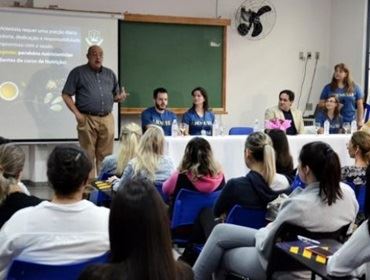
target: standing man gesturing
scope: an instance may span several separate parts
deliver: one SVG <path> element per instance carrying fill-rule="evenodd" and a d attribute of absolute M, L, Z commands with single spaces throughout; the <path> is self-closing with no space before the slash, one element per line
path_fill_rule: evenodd
<path fill-rule="evenodd" d="M 126 97 L 126 93 L 120 90 L 116 76 L 112 70 L 102 66 L 103 58 L 103 50 L 98 46 L 94 45 L 89 47 L 87 54 L 88 63 L 74 68 L 69 74 L 65 85 L 62 92 L 62 96 L 65 103 L 75 116 L 77 123 L 77 129 L 80 146 L 85 149 L 93 162 L 95 167 L 90 173 L 90 178 L 96 177 L 96 170 L 99 170 L 101 162 L 106 155 L 112 154 L 113 150 L 114 130 L 114 119 L 112 113 L 113 103 L 123 101 Z M 71 98 L 75 95 L 75 101 Z"/>

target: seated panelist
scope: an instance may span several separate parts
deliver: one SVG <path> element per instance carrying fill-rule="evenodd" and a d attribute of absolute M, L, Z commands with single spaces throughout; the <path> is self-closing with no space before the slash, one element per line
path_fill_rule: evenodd
<path fill-rule="evenodd" d="M 325 106 L 322 111 L 318 112 L 315 118 L 316 123 L 320 123 L 320 127 L 317 132 L 319 134 L 323 134 L 324 132 L 324 123 L 327 119 L 328 120 L 330 124 L 329 131 L 330 134 L 335 134 L 342 133 L 343 131 L 343 119 L 339 112 L 339 102 L 338 98 L 334 95 L 330 95 L 325 101 Z"/>
<path fill-rule="evenodd" d="M 302 115 L 301 111 L 292 107 L 295 96 L 293 91 L 285 89 L 279 93 L 279 101 L 278 106 L 271 107 L 265 110 L 265 121 L 277 119 L 282 120 L 291 120 L 291 124 L 289 128 L 286 129 L 286 135 L 293 135 L 300 134 L 304 133 L 304 124 Z"/>
<path fill-rule="evenodd" d="M 143 134 L 145 132 L 149 125 L 153 124 L 162 127 L 163 131 L 166 136 L 171 136 L 171 126 L 173 121 L 176 120 L 176 114 L 168 110 L 167 111 L 168 99 L 168 94 L 166 88 L 156 88 L 153 93 L 154 106 L 146 109 L 141 114 L 141 118 Z"/>
<path fill-rule="evenodd" d="M 212 126 L 215 120 L 215 115 L 209 110 L 208 103 L 208 98 L 207 93 L 205 89 L 201 87 L 196 87 L 191 93 L 193 100 L 193 104 L 191 108 L 183 115 L 182 124 L 180 125 L 185 126 L 185 134 L 196 135 L 205 135 L 212 136 Z"/>

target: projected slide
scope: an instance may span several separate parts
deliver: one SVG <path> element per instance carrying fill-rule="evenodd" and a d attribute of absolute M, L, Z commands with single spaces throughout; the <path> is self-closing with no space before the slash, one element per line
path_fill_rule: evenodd
<path fill-rule="evenodd" d="M 36 13 L 32 11 L 20 12 L 16 9 L 10 10 L 0 10 L 1 21 L 0 26 L 0 108 L 1 114 L 0 123 L 2 136 L 20 140 L 40 140 L 73 139 L 77 137 L 76 128 L 76 122 L 73 115 L 64 104 L 61 96 L 61 92 L 70 69 L 87 62 L 86 56 L 87 48 L 91 45 L 100 45 L 104 51 L 104 60 L 103 65 L 109 67 L 117 74 L 117 23 L 115 19 L 93 15 L 59 13 L 61 12 Z M 116 105 L 114 115 L 118 116 Z"/>

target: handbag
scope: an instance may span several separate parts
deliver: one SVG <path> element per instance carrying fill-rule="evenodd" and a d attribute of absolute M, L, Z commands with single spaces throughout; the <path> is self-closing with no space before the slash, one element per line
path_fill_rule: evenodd
<path fill-rule="evenodd" d="M 271 222 L 274 221 L 279 211 L 281 205 L 289 196 L 284 193 L 280 194 L 279 194 L 276 199 L 273 200 L 268 203 L 266 209 L 266 214 L 265 219 Z"/>

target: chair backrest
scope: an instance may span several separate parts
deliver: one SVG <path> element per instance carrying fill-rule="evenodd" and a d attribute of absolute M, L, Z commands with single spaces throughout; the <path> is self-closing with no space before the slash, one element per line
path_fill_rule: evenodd
<path fill-rule="evenodd" d="M 91 264 L 104 263 L 108 263 L 110 253 L 106 253 L 102 255 L 82 262 L 68 264 L 58 265 L 51 265 L 35 263 L 24 261 L 18 260 L 14 260 L 10 268 L 6 280 L 16 280 L 20 279 L 27 280 L 42 280 L 46 279 L 61 280 L 68 280 L 77 279 L 80 274 L 84 268 Z"/>
<path fill-rule="evenodd" d="M 301 181 L 301 180 L 298 174 L 294 177 L 294 179 L 291 185 L 292 190 L 293 190 L 298 187 L 304 188 L 305 187 L 305 183 Z"/>
<path fill-rule="evenodd" d="M 228 215 L 225 222 L 228 223 L 243 226 L 249 227 L 257 229 L 261 228 L 265 226 L 266 226 L 267 222 L 265 218 L 266 213 L 266 209 L 256 209 L 243 207 L 239 205 L 235 205 L 231 210 Z"/>
<path fill-rule="evenodd" d="M 161 196 L 164 202 L 168 202 L 168 198 L 169 199 L 167 195 L 165 193 L 164 194 L 162 189 L 163 183 L 161 182 L 155 182 L 155 188 L 156 188 L 158 192 Z"/>
<path fill-rule="evenodd" d="M 171 228 L 173 229 L 180 226 L 193 224 L 201 209 L 209 207 L 213 207 L 215 201 L 218 197 L 221 191 L 217 191 L 210 193 L 203 193 L 186 189 L 181 189 L 178 194 L 174 202 L 173 207 L 173 212 L 171 222 Z"/>
<path fill-rule="evenodd" d="M 103 181 L 108 180 L 108 178 L 113 176 L 116 174 L 109 172 L 103 172 L 102 174 L 101 172 L 97 178 L 97 180 L 99 180 Z"/>
<path fill-rule="evenodd" d="M 345 183 L 349 185 L 354 191 L 356 196 L 357 201 L 359 205 L 359 213 L 364 213 L 365 209 L 366 190 L 366 184 L 364 185 L 357 185 L 353 182 L 350 182 L 346 181 Z"/>
<path fill-rule="evenodd" d="M 109 206 L 111 202 L 112 198 L 112 197 L 102 191 L 98 189 L 94 188 L 89 194 L 89 201 L 93 202 L 95 205 L 102 206 Z"/>
<path fill-rule="evenodd" d="M 349 228 L 350 224 L 343 226 L 337 230 L 332 232 L 313 232 L 299 226 L 295 225 L 285 222 L 280 226 L 275 235 L 273 241 L 273 247 L 269 258 L 266 272 L 267 276 L 267 279 L 271 279 L 272 276 L 275 271 L 287 271 L 304 270 L 302 265 L 292 260 L 291 258 L 287 259 L 285 253 L 283 253 L 279 250 L 274 247 L 277 242 L 292 241 L 298 240 L 297 235 L 301 235 L 313 239 L 334 239 L 342 243 L 346 240 L 348 228 Z"/>
<path fill-rule="evenodd" d="M 253 127 L 231 127 L 229 131 L 229 135 L 248 135 L 252 133 L 253 133 Z"/>
<path fill-rule="evenodd" d="M 370 104 L 365 104 L 364 107 L 364 120 L 366 123 L 369 119 L 370 115 Z"/>

